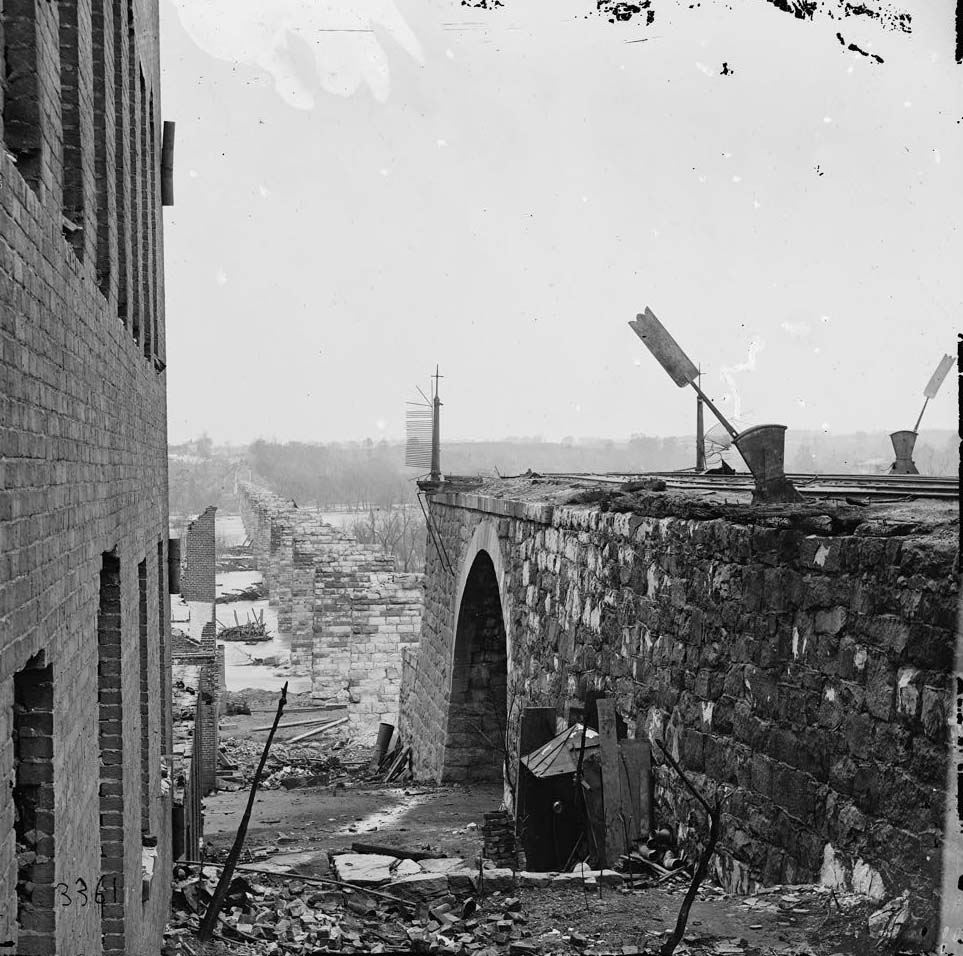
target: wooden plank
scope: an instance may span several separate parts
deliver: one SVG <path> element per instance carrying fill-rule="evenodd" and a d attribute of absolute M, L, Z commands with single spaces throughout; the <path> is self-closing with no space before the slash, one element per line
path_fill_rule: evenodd
<path fill-rule="evenodd" d="M 632 839 L 647 839 L 651 832 L 650 769 L 651 760 L 650 745 L 647 740 L 637 739 L 626 739 L 621 742 L 622 759 L 626 774 L 629 798 L 631 802 L 634 825 Z"/>
<path fill-rule="evenodd" d="M 631 741 L 625 740 L 619 744 L 620 800 L 622 830 L 627 849 L 634 844 L 638 837 L 639 826 L 635 800 L 633 800 L 631 772 L 626 759 L 625 744 Z"/>
<path fill-rule="evenodd" d="M 288 744 L 293 744 L 323 733 L 336 726 L 344 724 L 348 722 L 348 718 L 344 717 L 303 733 L 284 742 Z"/>
<path fill-rule="evenodd" d="M 603 698 L 597 701 L 605 829 L 605 866 L 615 866 L 626 849 L 622 816 L 619 757 L 616 723 L 615 701 Z"/>
<path fill-rule="evenodd" d="M 278 725 L 278 729 L 284 729 L 317 724 L 328 720 L 322 711 L 319 715 L 311 719 L 296 721 Z M 271 725 L 252 728 L 251 732 L 270 731 Z"/>

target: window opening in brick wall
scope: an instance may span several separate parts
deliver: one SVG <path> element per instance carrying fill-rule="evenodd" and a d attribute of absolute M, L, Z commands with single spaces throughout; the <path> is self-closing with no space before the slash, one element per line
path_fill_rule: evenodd
<path fill-rule="evenodd" d="M 55 908 L 53 904 L 55 877 L 54 783 L 53 778 L 53 680 L 52 665 L 45 665 L 44 651 L 29 659 L 24 668 L 14 675 L 13 737 L 15 778 L 13 793 L 16 849 L 18 865 L 17 880 L 17 918 L 19 935 L 15 951 L 25 956 L 55 952 Z"/>
<path fill-rule="evenodd" d="M 79 0 L 61 0 L 57 5 L 59 14 L 60 82 L 62 126 L 62 170 L 63 174 L 62 193 L 63 235 L 79 260 L 83 261 L 85 241 L 84 237 L 85 213 L 83 162 L 83 126 L 80 111 L 79 37 L 81 28 L 90 31 L 90 8 L 85 6 L 87 23 L 82 23 Z"/>
<path fill-rule="evenodd" d="M 129 232 L 129 204 L 128 199 L 129 181 L 124 136 L 124 121 L 126 114 L 124 96 L 124 81 L 126 74 L 124 66 L 124 33 L 123 0 L 114 0 L 112 11 L 114 98 L 114 149 L 117 243 L 118 288 L 117 297 L 117 314 L 126 328 L 129 320 L 128 282 Z"/>
<path fill-rule="evenodd" d="M 93 59 L 94 123 L 93 139 L 96 194 L 96 274 L 97 284 L 105 299 L 109 297 L 111 272 L 109 231 L 110 221 L 109 188 L 107 154 L 107 77 L 113 69 L 113 50 L 108 47 L 110 41 L 105 14 L 106 6 L 102 0 L 94 0 L 91 14 Z"/>
<path fill-rule="evenodd" d="M 130 303 L 131 329 L 135 341 L 139 344 L 142 336 L 141 317 L 140 227 L 141 179 L 138 157 L 138 142 L 139 136 L 137 119 L 138 91 L 137 75 L 139 71 L 132 1 L 128 0 L 126 13 L 128 58 L 127 67 L 128 94 L 127 99 L 128 131 L 128 156 L 130 191 L 129 196 L 129 205 L 131 297 Z"/>
<path fill-rule="evenodd" d="M 37 35 L 36 0 L 4 0 L 2 5 L 3 47 L 2 132 L 3 142 L 15 161 L 22 178 L 36 192 L 40 189 L 43 149 L 43 127 L 41 122 L 40 95 L 37 68 Z"/>
<path fill-rule="evenodd" d="M 169 682 L 170 666 L 168 633 L 166 580 L 165 575 L 167 564 L 165 559 L 164 544 L 162 539 L 157 544 L 158 629 L 160 654 L 160 678 L 159 682 L 161 701 L 161 750 L 166 756 L 170 751 L 170 742 L 168 736 L 169 711 L 172 691 Z"/>
<path fill-rule="evenodd" d="M 147 106 L 146 83 L 142 70 L 139 74 L 139 124 L 140 146 L 140 174 L 141 178 L 140 205 L 141 216 L 140 235 L 141 272 L 143 289 L 143 354 L 148 358 L 152 357 L 153 342 L 152 325 L 153 277 L 150 272 L 150 231 L 149 227 L 150 207 L 152 199 L 150 190 L 151 180 L 150 170 L 151 166 L 148 151 Z"/>
<path fill-rule="evenodd" d="M 101 864 L 100 886 L 104 888 L 104 901 L 101 908 L 103 953 L 107 956 L 122 956 L 125 952 L 124 869 L 124 804 L 123 761 L 124 755 L 122 677 L 122 603 L 120 562 L 115 552 L 106 552 L 102 557 L 98 619 L 98 690 L 100 773 L 99 798 L 100 812 Z"/>
<path fill-rule="evenodd" d="M 146 559 L 138 564 L 138 617 L 139 639 L 139 672 L 141 783 L 141 827 L 143 833 L 150 834 L 150 732 L 149 709 L 150 696 L 149 677 L 149 636 L 147 595 L 147 564 Z"/>

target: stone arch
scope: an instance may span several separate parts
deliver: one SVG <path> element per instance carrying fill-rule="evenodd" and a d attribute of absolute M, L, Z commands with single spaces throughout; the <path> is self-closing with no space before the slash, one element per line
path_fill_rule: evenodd
<path fill-rule="evenodd" d="M 476 530 L 462 563 L 455 605 L 446 737 L 442 781 L 502 782 L 508 717 L 507 693 L 510 664 L 508 617 L 503 599 L 505 576 L 494 526 L 484 521 Z"/>

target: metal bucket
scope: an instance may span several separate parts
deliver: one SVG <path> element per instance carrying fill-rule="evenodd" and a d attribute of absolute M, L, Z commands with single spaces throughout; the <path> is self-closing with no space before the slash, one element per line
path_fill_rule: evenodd
<path fill-rule="evenodd" d="M 912 457 L 917 437 L 917 432 L 909 430 L 903 430 L 891 433 L 890 437 L 896 456 L 896 460 L 889 471 L 893 474 L 919 474 Z"/>
<path fill-rule="evenodd" d="M 733 441 L 746 463 L 755 480 L 757 490 L 753 501 L 772 502 L 797 502 L 803 500 L 792 484 L 785 476 L 784 457 L 786 426 L 771 424 L 752 426 L 738 434 Z"/>

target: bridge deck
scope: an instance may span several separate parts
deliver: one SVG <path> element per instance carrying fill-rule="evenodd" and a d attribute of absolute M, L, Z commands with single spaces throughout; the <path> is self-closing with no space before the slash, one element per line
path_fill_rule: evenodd
<path fill-rule="evenodd" d="M 789 478 L 804 497 L 857 497 L 897 501 L 924 498 L 951 500 L 959 500 L 959 480 L 951 477 L 895 475 L 788 474 Z M 753 480 L 750 474 L 720 475 L 699 474 L 692 472 L 646 472 L 642 473 L 542 473 L 541 477 L 550 479 L 587 481 L 617 485 L 629 481 L 650 478 L 663 479 L 669 489 L 678 490 L 730 492 L 752 492 Z"/>

